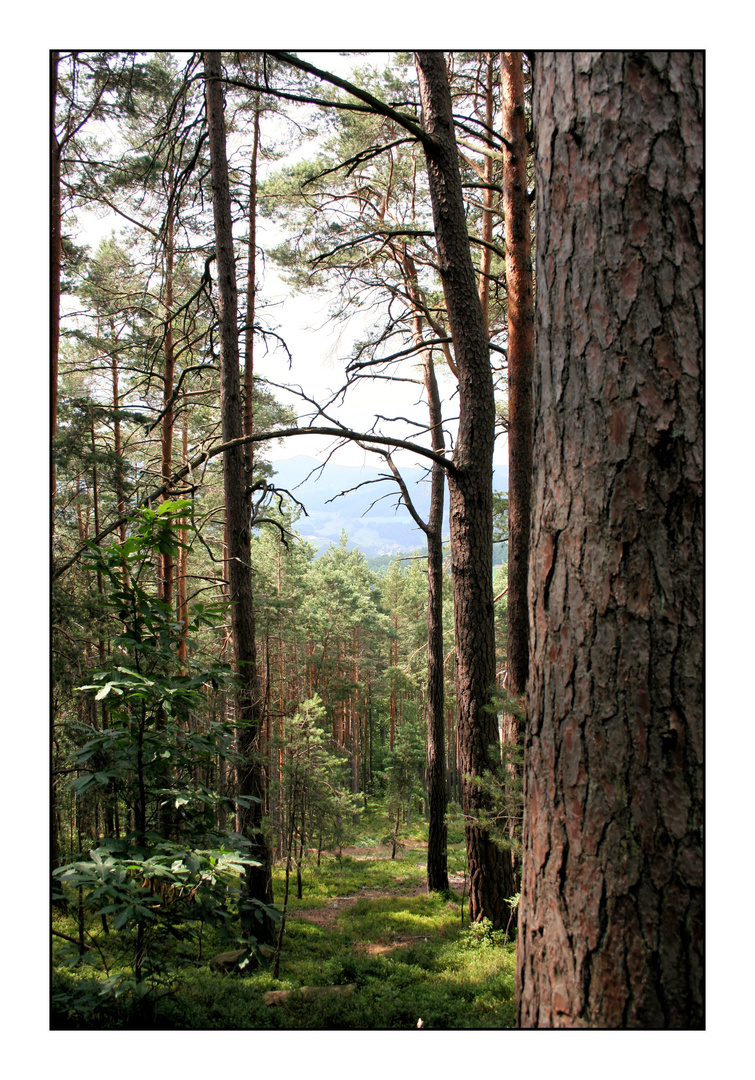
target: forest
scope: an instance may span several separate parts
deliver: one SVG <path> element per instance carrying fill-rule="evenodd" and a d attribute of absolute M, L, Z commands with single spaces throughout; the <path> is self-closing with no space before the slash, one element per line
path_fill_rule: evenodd
<path fill-rule="evenodd" d="M 703 798 L 703 52 L 158 52 L 50 51 L 51 652 L 50 811 L 51 1029 L 702 1029 L 705 1025 Z M 378 513 L 407 522 L 376 555 L 352 539 Z M 307 511 L 324 485 L 341 538 L 319 539 Z M 303 481 L 286 487 L 294 454 L 315 459 Z"/>

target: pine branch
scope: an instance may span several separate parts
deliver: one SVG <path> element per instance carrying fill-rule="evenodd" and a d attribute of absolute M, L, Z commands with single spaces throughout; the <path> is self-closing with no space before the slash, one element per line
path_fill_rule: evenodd
<path fill-rule="evenodd" d="M 423 128 L 418 125 L 415 120 L 401 113 L 366 91 L 351 83 L 312 65 L 287 52 L 267 51 L 269 55 L 288 65 L 311 74 L 344 90 L 369 106 L 376 113 L 392 120 L 416 137 L 423 145 L 433 141 Z"/>
<path fill-rule="evenodd" d="M 340 170 L 346 168 L 350 174 L 359 166 L 386 151 L 396 146 L 413 141 L 407 138 L 401 138 L 380 146 L 372 146 L 360 151 L 352 157 L 303 181 L 302 187 L 312 183 Z"/>

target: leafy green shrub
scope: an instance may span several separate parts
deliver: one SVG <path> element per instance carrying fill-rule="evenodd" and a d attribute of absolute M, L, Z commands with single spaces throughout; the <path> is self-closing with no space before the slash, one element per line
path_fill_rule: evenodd
<path fill-rule="evenodd" d="M 464 949 L 501 948 L 508 943 L 505 929 L 495 930 L 490 919 L 484 918 L 468 925 L 463 932 L 460 938 L 460 947 Z"/>
<path fill-rule="evenodd" d="M 79 948 L 58 950 L 58 963 L 65 967 L 97 970 L 95 978 L 74 978 L 58 990 L 57 1007 L 70 1023 L 118 1004 L 117 1016 L 127 1016 L 132 1005 L 142 1019 L 169 990 L 173 973 L 201 952 L 204 927 L 213 925 L 231 937 L 230 923 L 277 917 L 277 911 L 246 897 L 242 887 L 245 869 L 256 864 L 249 856 L 251 845 L 244 837 L 216 829 L 217 813 L 229 802 L 199 780 L 219 754 L 234 762 L 233 731 L 230 724 L 208 721 L 200 733 L 187 722 L 192 712 L 206 711 L 207 687 L 233 682 L 227 665 L 178 661 L 178 639 L 186 635 L 187 657 L 192 655 L 194 636 L 205 626 L 214 626 L 224 611 L 195 604 L 188 629 L 176 621 L 171 606 L 153 596 L 150 585 L 155 553 L 178 555 L 180 529 L 176 519 L 191 513 L 191 503 L 181 500 L 138 512 L 130 538 L 103 550 L 93 545 L 88 553 L 99 574 L 110 583 L 106 603 L 122 632 L 112 638 L 113 649 L 79 693 L 108 703 L 108 726 L 78 725 L 89 736 L 74 754 L 78 777 L 70 784 L 76 799 L 99 788 L 107 801 L 116 785 L 120 797 L 133 809 L 134 828 L 127 836 L 99 840 L 84 857 L 54 870 L 55 900 L 67 899 L 76 912 Z M 91 932 L 91 920 L 99 920 L 103 937 Z"/>

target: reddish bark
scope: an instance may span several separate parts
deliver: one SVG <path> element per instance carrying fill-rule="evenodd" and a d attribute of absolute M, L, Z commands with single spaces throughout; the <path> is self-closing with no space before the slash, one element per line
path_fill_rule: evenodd
<path fill-rule="evenodd" d="M 489 334 L 490 270 L 492 260 L 493 220 L 492 210 L 494 193 L 491 186 L 483 187 L 482 198 L 483 204 L 481 238 L 484 243 L 481 249 L 478 287 L 486 330 Z M 485 118 L 488 129 L 493 130 L 493 62 L 491 53 L 486 53 L 484 61 L 486 72 Z M 487 154 L 484 158 L 482 178 L 485 185 L 493 185 L 493 158 Z"/>
<path fill-rule="evenodd" d="M 531 602 L 530 713 L 525 751 L 524 864 L 517 971 L 519 1021 L 522 1026 L 699 1027 L 704 1023 L 702 801 L 702 244 L 702 53 L 547 53 L 537 58 L 534 108 L 537 174 L 538 285 Z"/>

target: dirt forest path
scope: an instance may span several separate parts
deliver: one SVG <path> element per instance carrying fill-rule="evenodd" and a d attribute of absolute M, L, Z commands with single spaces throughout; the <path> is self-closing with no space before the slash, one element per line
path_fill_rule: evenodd
<path fill-rule="evenodd" d="M 343 912 L 363 900 L 367 901 L 386 898 L 399 899 L 427 895 L 427 882 L 419 882 L 400 875 L 395 878 L 395 887 L 377 889 L 364 886 L 356 892 L 347 895 L 332 897 L 322 906 L 300 911 L 289 918 L 306 921 L 325 928 L 332 928 Z M 356 946 L 372 955 L 391 951 L 422 939 L 422 935 L 409 937 L 401 935 L 389 944 L 374 942 L 361 942 Z M 357 847 L 342 848 L 342 854 L 358 861 L 377 860 L 390 862 L 390 856 L 384 854 L 385 849 Z M 467 885 L 466 879 L 460 875 L 449 874 L 449 886 L 460 898 Z M 418 845 L 419 849 L 427 845 Z"/>

